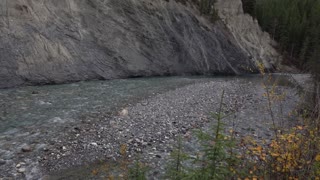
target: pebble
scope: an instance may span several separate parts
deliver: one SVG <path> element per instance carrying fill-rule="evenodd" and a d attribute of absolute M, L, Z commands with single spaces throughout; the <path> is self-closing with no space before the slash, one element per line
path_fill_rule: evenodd
<path fill-rule="evenodd" d="M 6 161 L 1 159 L 0 160 L 0 166 L 6 164 Z"/>
<path fill-rule="evenodd" d="M 147 101 L 143 101 L 141 104 L 144 106 L 147 106 L 149 103 Z"/>
<path fill-rule="evenodd" d="M 16 167 L 16 168 L 20 168 L 20 167 L 25 165 L 27 163 L 21 162 L 17 164 Z"/>
<path fill-rule="evenodd" d="M 24 145 L 26 146 L 23 146 L 21 150 L 23 151 L 21 152 L 31 152 L 32 150 L 32 148 L 28 145 Z"/>
<path fill-rule="evenodd" d="M 47 145 L 45 144 L 40 144 L 36 145 L 35 149 L 37 150 L 35 151 L 48 151 Z"/>
<path fill-rule="evenodd" d="M 26 168 L 19 168 L 17 171 L 17 172 L 22 173 L 24 173 L 26 170 Z"/>
<path fill-rule="evenodd" d="M 126 109 L 124 109 L 120 111 L 119 115 L 122 116 L 127 116 L 128 114 L 128 110 Z"/>
<path fill-rule="evenodd" d="M 98 146 L 98 144 L 94 142 L 93 142 L 89 144 L 93 146 Z"/>

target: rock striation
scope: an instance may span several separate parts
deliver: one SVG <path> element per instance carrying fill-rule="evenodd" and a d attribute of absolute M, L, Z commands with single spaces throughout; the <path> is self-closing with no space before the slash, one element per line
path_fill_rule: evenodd
<path fill-rule="evenodd" d="M 12 87 L 22 85 L 52 84 L 94 79 L 108 79 L 132 77 L 166 75 L 203 74 L 242 74 L 255 67 L 254 63 L 248 57 L 239 46 L 236 40 L 221 22 L 211 23 L 204 18 L 190 5 L 184 5 L 174 1 L 152 0 L 17 0 L 0 0 L 0 88 Z"/>
<path fill-rule="evenodd" d="M 259 27 L 258 21 L 248 14 L 245 14 L 242 7 L 242 0 L 217 0 L 215 6 L 218 11 L 218 15 L 233 35 L 239 47 L 253 60 L 257 63 L 258 62 L 263 63 L 266 69 L 273 70 L 288 68 L 281 65 L 282 58 L 280 54 L 275 50 L 276 43 L 270 36 L 267 32 L 262 31 L 260 25 Z"/>

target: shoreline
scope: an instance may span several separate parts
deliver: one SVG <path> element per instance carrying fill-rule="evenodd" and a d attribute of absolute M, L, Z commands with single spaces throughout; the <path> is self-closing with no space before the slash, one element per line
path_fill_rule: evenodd
<path fill-rule="evenodd" d="M 258 138 L 266 138 L 270 136 L 272 132 L 267 125 L 263 125 L 269 117 L 263 108 L 265 100 L 262 95 L 263 91 L 261 84 L 253 79 L 240 79 L 220 80 L 216 79 L 215 81 L 196 83 L 158 94 L 134 104 L 124 107 L 128 113 L 127 115 L 106 115 L 101 112 L 97 117 L 85 117 L 78 126 L 65 127 L 61 133 L 55 137 L 47 137 L 43 139 L 46 145 L 42 150 L 29 152 L 18 154 L 19 158 L 13 162 L 0 166 L 0 171 L 9 171 L 3 176 L 8 176 L 16 174 L 15 178 L 34 178 L 53 177 L 61 172 L 72 172 L 75 167 L 87 164 L 91 165 L 98 160 L 118 160 L 120 156 L 119 151 L 121 145 L 126 144 L 128 148 L 127 156 L 133 158 L 135 154 L 139 154 L 142 161 L 158 171 L 153 173 L 156 177 L 160 177 L 164 172 L 164 165 L 169 155 L 176 138 L 179 134 L 183 136 L 192 133 L 192 129 L 204 127 L 214 120 L 210 117 L 210 112 L 214 112 L 217 107 L 217 103 L 221 95 L 222 89 L 226 89 L 226 97 L 227 111 L 237 110 L 236 116 L 231 119 L 227 119 L 229 125 L 225 127 L 230 129 L 230 123 L 236 119 L 240 135 L 254 132 Z M 286 111 L 290 111 L 295 105 L 298 99 L 294 94 L 294 90 L 289 87 L 279 87 L 288 92 L 288 99 L 285 103 L 290 106 Z M 21 173 L 15 171 L 22 169 L 15 167 L 19 164 L 25 171 Z M 190 143 L 189 148 L 194 151 L 196 148 Z M 46 176 L 49 174 L 54 176 Z"/>

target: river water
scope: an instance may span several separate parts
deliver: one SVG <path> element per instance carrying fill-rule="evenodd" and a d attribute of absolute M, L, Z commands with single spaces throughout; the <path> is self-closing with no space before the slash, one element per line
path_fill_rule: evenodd
<path fill-rule="evenodd" d="M 0 134 L 10 131 L 15 131 L 19 128 L 30 126 L 39 125 L 46 123 L 60 123 L 77 121 L 77 118 L 83 115 L 91 113 L 97 113 L 101 110 L 110 112 L 115 108 L 122 106 L 128 103 L 132 103 L 140 99 L 190 84 L 201 82 L 209 81 L 213 79 L 208 77 L 158 77 L 154 78 L 144 78 L 128 79 L 104 81 L 100 81 L 80 82 L 71 84 L 57 85 L 33 86 L 24 87 L 12 89 L 6 89 L 0 90 Z"/>
<path fill-rule="evenodd" d="M 101 114 L 112 115 L 117 112 L 123 107 L 129 106 L 142 100 L 174 89 L 193 84 L 207 82 L 225 82 L 230 81 L 234 82 L 235 79 L 242 79 L 238 82 L 245 85 L 248 83 L 261 84 L 262 80 L 261 76 L 257 75 L 237 77 L 207 77 L 201 76 L 138 78 L 132 79 L 125 79 L 105 81 L 93 81 L 59 85 L 31 86 L 9 89 L 4 89 L 0 90 L 0 158 L 7 161 L 6 166 L 0 166 L 0 171 L 6 171 L 19 162 L 21 158 L 26 159 L 25 157 L 16 157 L 21 153 L 21 148 L 26 144 L 33 144 L 34 154 L 48 145 L 43 142 L 49 142 L 53 139 L 69 125 L 73 125 L 89 116 L 101 118 Z M 286 86 L 290 84 L 286 76 L 273 78 Z M 33 171 L 32 167 L 38 164 L 29 161 L 31 175 Z"/>

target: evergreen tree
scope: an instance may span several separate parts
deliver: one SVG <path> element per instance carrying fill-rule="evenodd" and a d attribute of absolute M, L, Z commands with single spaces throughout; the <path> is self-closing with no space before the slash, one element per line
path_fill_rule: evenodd
<path fill-rule="evenodd" d="M 246 13 L 249 13 L 257 19 L 261 27 L 271 35 L 279 44 L 279 50 L 288 57 L 291 63 L 302 69 L 307 68 L 315 73 L 320 73 L 320 69 L 316 70 L 314 67 L 320 67 L 314 64 L 320 64 L 320 0 L 242 0 L 243 4 L 243 8 Z"/>

